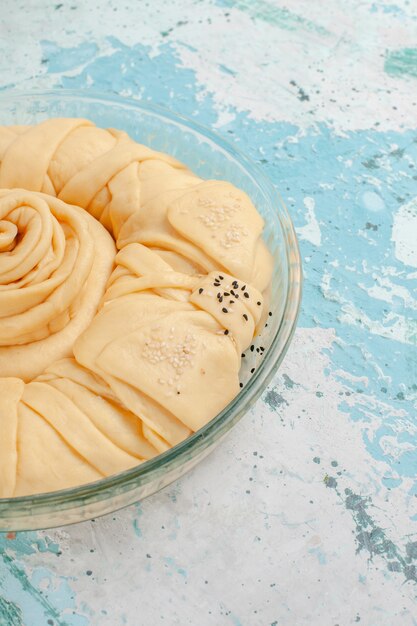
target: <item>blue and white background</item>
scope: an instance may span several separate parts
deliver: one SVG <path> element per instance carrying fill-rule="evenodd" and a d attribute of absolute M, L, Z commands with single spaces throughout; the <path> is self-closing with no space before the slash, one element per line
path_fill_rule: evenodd
<path fill-rule="evenodd" d="M 61 87 L 109 91 L 166 106 L 217 130 L 263 166 L 289 206 L 299 237 L 305 272 L 305 292 L 299 326 L 285 362 L 257 405 L 212 455 L 179 482 L 134 507 L 96 521 L 50 531 L 0 535 L 0 626 L 143 626 L 165 625 L 237 626 L 411 626 L 417 624 L 417 69 L 417 6 L 415 0 L 213 0 L 65 2 L 3 2 L 0 18 L 0 88 Z"/>

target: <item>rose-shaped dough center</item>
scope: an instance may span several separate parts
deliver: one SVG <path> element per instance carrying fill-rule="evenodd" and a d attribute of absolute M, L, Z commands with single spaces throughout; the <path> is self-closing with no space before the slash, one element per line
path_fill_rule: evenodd
<path fill-rule="evenodd" d="M 41 193 L 18 190 L 0 190 L 0 376 L 17 376 L 27 380 L 39 374 L 56 359 L 70 356 L 73 343 L 78 336 L 90 323 L 96 311 L 114 262 L 115 248 L 112 239 L 101 225 L 83 210 Z"/>

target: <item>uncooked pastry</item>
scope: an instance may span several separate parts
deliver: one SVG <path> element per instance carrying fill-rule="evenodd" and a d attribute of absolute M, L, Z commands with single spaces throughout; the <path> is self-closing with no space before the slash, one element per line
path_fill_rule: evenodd
<path fill-rule="evenodd" d="M 247 195 L 226 181 L 204 181 L 173 158 L 134 142 L 125 132 L 101 129 L 83 119 L 52 119 L 35 126 L 0 127 L 0 367 L 0 498 L 55 490 L 97 480 L 132 467 L 181 442 L 220 412 L 238 393 L 241 355 L 265 320 L 273 260 L 262 239 L 263 221 Z"/>

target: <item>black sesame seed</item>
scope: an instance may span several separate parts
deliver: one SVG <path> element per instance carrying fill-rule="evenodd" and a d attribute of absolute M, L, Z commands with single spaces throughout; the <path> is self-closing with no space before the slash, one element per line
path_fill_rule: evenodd
<path fill-rule="evenodd" d="M 219 298 L 219 303 L 222 303 L 223 302 L 223 298 L 221 295 Z"/>
<path fill-rule="evenodd" d="M 228 292 L 224 292 L 224 296 L 228 296 L 231 294 Z"/>
<path fill-rule="evenodd" d="M 272 316 L 272 312 L 270 310 L 269 315 L 270 318 Z"/>
<path fill-rule="evenodd" d="M 248 317 L 246 313 L 245 314 L 244 312 L 243 317 L 246 321 L 248 321 Z"/>
<path fill-rule="evenodd" d="M 245 298 L 249 298 L 250 297 L 249 294 L 250 293 L 244 292 L 244 296 Z"/>
<path fill-rule="evenodd" d="M 266 322 L 265 327 L 268 327 L 268 324 Z"/>
<path fill-rule="evenodd" d="M 241 356 L 243 358 L 245 358 L 246 354 L 245 356 L 245 353 L 242 353 Z"/>
<path fill-rule="evenodd" d="M 258 306 L 261 306 L 261 302 L 259 300 L 257 303 Z"/>
<path fill-rule="evenodd" d="M 243 388 L 243 383 L 239 383 L 240 388 Z"/>
<path fill-rule="evenodd" d="M 222 308 L 222 312 L 227 313 L 228 313 L 228 309 L 224 307 Z"/>
<path fill-rule="evenodd" d="M 229 302 L 230 305 L 234 304 L 234 302 L 235 301 L 231 300 Z"/>
<path fill-rule="evenodd" d="M 259 353 L 260 352 L 259 348 L 260 347 L 256 348 L 256 352 Z"/>
<path fill-rule="evenodd" d="M 229 330 L 227 328 L 224 332 L 225 335 L 228 335 L 229 334 Z"/>
<path fill-rule="evenodd" d="M 219 298 L 221 297 L 221 292 L 218 292 L 216 297 Z"/>
<path fill-rule="evenodd" d="M 262 352 L 264 352 L 265 348 L 262 346 L 260 346 L 261 353 Z"/>
<path fill-rule="evenodd" d="M 237 281 L 233 281 L 232 285 L 234 289 L 238 289 L 238 283 Z"/>
<path fill-rule="evenodd" d="M 242 291 L 245 291 L 246 289 L 246 285 L 243 285 L 241 288 Z"/>
<path fill-rule="evenodd" d="M 217 287 L 220 286 L 220 282 L 215 282 L 214 281 L 213 286 Z"/>
<path fill-rule="evenodd" d="M 251 352 L 253 352 L 255 347 L 252 343 L 252 345 L 250 347 Z"/>
<path fill-rule="evenodd" d="M 220 275 L 219 274 L 219 279 L 222 280 L 224 279 L 224 276 Z"/>
<path fill-rule="evenodd" d="M 255 371 L 255 368 L 252 368 L 251 371 L 252 375 Z"/>
<path fill-rule="evenodd" d="M 203 288 L 199 288 L 199 294 L 202 294 L 203 292 Z"/>

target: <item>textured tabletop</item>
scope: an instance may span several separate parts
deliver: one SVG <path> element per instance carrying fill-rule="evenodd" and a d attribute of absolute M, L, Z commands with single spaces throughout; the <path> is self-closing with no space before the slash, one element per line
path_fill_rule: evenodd
<path fill-rule="evenodd" d="M 114 92 L 169 107 L 215 129 L 260 163 L 284 197 L 297 229 L 304 264 L 305 288 L 299 327 L 284 363 L 258 403 L 211 456 L 177 483 L 133 507 L 96 521 L 50 531 L 0 535 L 0 624 L 7 626 L 152 626 L 157 625 L 230 626 L 411 626 L 417 624 L 417 419 L 417 4 L 415 0 L 194 0 L 27 2 L 2 2 L 0 49 L 0 88 L 69 87 Z"/>

